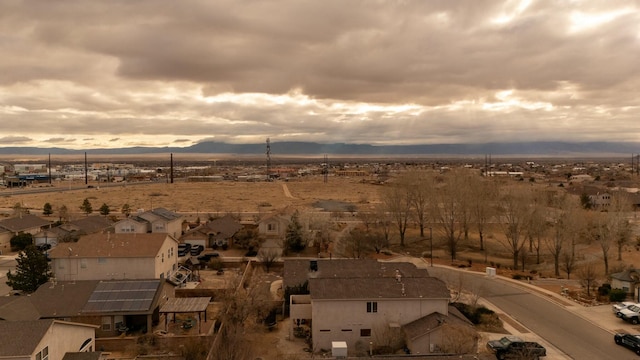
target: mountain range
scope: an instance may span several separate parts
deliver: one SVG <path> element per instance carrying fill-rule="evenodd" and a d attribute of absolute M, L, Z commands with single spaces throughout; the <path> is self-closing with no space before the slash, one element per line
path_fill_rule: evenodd
<path fill-rule="evenodd" d="M 451 155 L 455 156 L 474 155 L 499 155 L 506 156 L 510 155 L 565 156 L 619 156 L 626 157 L 630 155 L 640 153 L 640 142 L 515 142 L 472 144 L 386 145 L 335 143 L 326 144 L 311 142 L 271 142 L 270 149 L 272 155 L 284 155 L 288 156 L 303 155 L 318 155 L 391 156 L 440 156 Z M 187 147 L 137 147 L 88 149 L 78 150 L 55 147 L 0 147 L 0 154 L 43 155 L 50 154 L 67 155 L 74 155 L 84 153 L 110 155 L 122 154 L 126 155 L 164 153 L 233 154 L 244 155 L 264 155 L 266 151 L 266 144 L 235 144 L 206 141 Z"/>

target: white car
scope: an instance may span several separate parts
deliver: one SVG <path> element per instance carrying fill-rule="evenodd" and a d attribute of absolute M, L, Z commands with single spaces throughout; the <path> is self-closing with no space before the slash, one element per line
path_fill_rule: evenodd
<path fill-rule="evenodd" d="M 621 302 L 616 304 L 615 303 L 612 307 L 612 310 L 614 314 L 618 317 L 620 317 L 620 311 L 627 308 L 632 305 L 639 305 L 633 302 Z"/>

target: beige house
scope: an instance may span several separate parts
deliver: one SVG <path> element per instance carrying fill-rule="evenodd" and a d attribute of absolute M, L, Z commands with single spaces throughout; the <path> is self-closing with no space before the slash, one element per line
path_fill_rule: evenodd
<path fill-rule="evenodd" d="M 309 294 L 292 296 L 290 303 L 290 314 L 293 326 L 292 333 L 299 332 L 301 327 L 308 326 L 315 349 L 331 349 L 332 341 L 343 341 L 347 343 L 350 354 L 356 354 L 357 349 L 389 346 L 389 339 L 395 338 L 408 346 L 412 353 L 438 353 L 443 346 L 441 333 L 445 325 L 458 324 L 471 328 L 469 321 L 449 306 L 450 294 L 444 282 L 429 275 L 426 269 L 419 269 L 411 263 L 385 263 L 372 260 L 323 259 L 319 260 L 285 260 L 283 287 L 299 286 L 307 281 Z"/>
<path fill-rule="evenodd" d="M 176 213 L 163 208 L 158 208 L 149 211 L 141 212 L 135 216 L 133 216 L 118 222 L 114 225 L 116 233 L 167 233 L 177 239 L 182 235 L 182 216 Z"/>
<path fill-rule="evenodd" d="M 51 267 L 55 277 L 58 281 L 67 280 L 101 280 L 124 279 L 160 279 L 169 277 L 171 272 L 176 270 L 178 262 L 177 249 L 178 242 L 171 235 L 164 233 L 124 234 L 98 233 L 84 236 L 75 243 L 66 243 L 58 246 L 50 251 Z"/>
<path fill-rule="evenodd" d="M 95 331 L 97 327 L 90 325 L 50 319 L 48 320 L 20 321 L 0 321 L 0 359 L 29 360 L 62 359 L 67 353 L 90 352 L 95 352 Z"/>
<path fill-rule="evenodd" d="M 243 228 L 242 224 L 230 215 L 226 215 L 222 217 L 212 220 L 200 225 L 193 229 L 186 232 L 179 240 L 183 243 L 188 243 L 192 245 L 201 245 L 205 247 L 223 246 L 226 245 L 231 246 L 233 242 L 233 237 L 237 232 Z"/>
<path fill-rule="evenodd" d="M 10 239 L 15 235 L 22 233 L 27 233 L 35 235 L 41 231 L 41 230 L 51 226 L 51 222 L 31 214 L 22 214 L 15 217 L 0 220 L 0 252 L 10 252 Z"/>

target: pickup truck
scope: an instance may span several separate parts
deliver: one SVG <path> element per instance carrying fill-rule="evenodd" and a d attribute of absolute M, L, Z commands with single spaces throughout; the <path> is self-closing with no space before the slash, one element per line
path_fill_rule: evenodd
<path fill-rule="evenodd" d="M 635 325 L 636 324 L 640 323 L 640 306 L 636 305 L 631 305 L 624 309 L 623 309 L 619 312 L 620 316 L 619 317 L 628 322 L 630 322 Z"/>
<path fill-rule="evenodd" d="M 501 360 L 506 359 L 534 359 L 536 360 L 542 357 L 546 356 L 546 349 L 541 345 L 535 342 L 525 341 L 515 336 L 506 336 L 498 340 L 492 340 L 487 343 L 487 348 L 496 355 L 496 358 Z"/>

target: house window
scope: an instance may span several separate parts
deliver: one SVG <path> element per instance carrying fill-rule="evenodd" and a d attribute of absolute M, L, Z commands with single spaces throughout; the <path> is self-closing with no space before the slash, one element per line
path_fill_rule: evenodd
<path fill-rule="evenodd" d="M 87 259 L 83 259 L 85 258 L 81 259 L 80 266 L 81 268 L 86 269 L 87 267 Z"/>
<path fill-rule="evenodd" d="M 41 351 L 36 354 L 36 360 L 48 360 L 48 346 Z"/>
<path fill-rule="evenodd" d="M 367 302 L 367 313 L 377 313 L 378 308 L 377 307 L 378 303 L 376 302 Z"/>
<path fill-rule="evenodd" d="M 98 259 L 98 263 L 101 264 L 106 264 L 107 262 L 107 258 L 101 257 L 99 258 Z"/>
<path fill-rule="evenodd" d="M 273 231 L 277 230 L 275 228 L 275 224 L 271 223 L 270 223 L 268 224 L 267 225 L 267 230 L 269 231 Z"/>
<path fill-rule="evenodd" d="M 371 329 L 361 329 L 360 332 L 360 336 L 363 337 L 371 337 Z"/>
<path fill-rule="evenodd" d="M 111 317 L 107 316 L 103 316 L 101 320 L 101 330 L 104 331 L 111 331 Z"/>
<path fill-rule="evenodd" d="M 164 253 L 162 253 L 161 256 L 161 262 L 164 262 Z"/>

